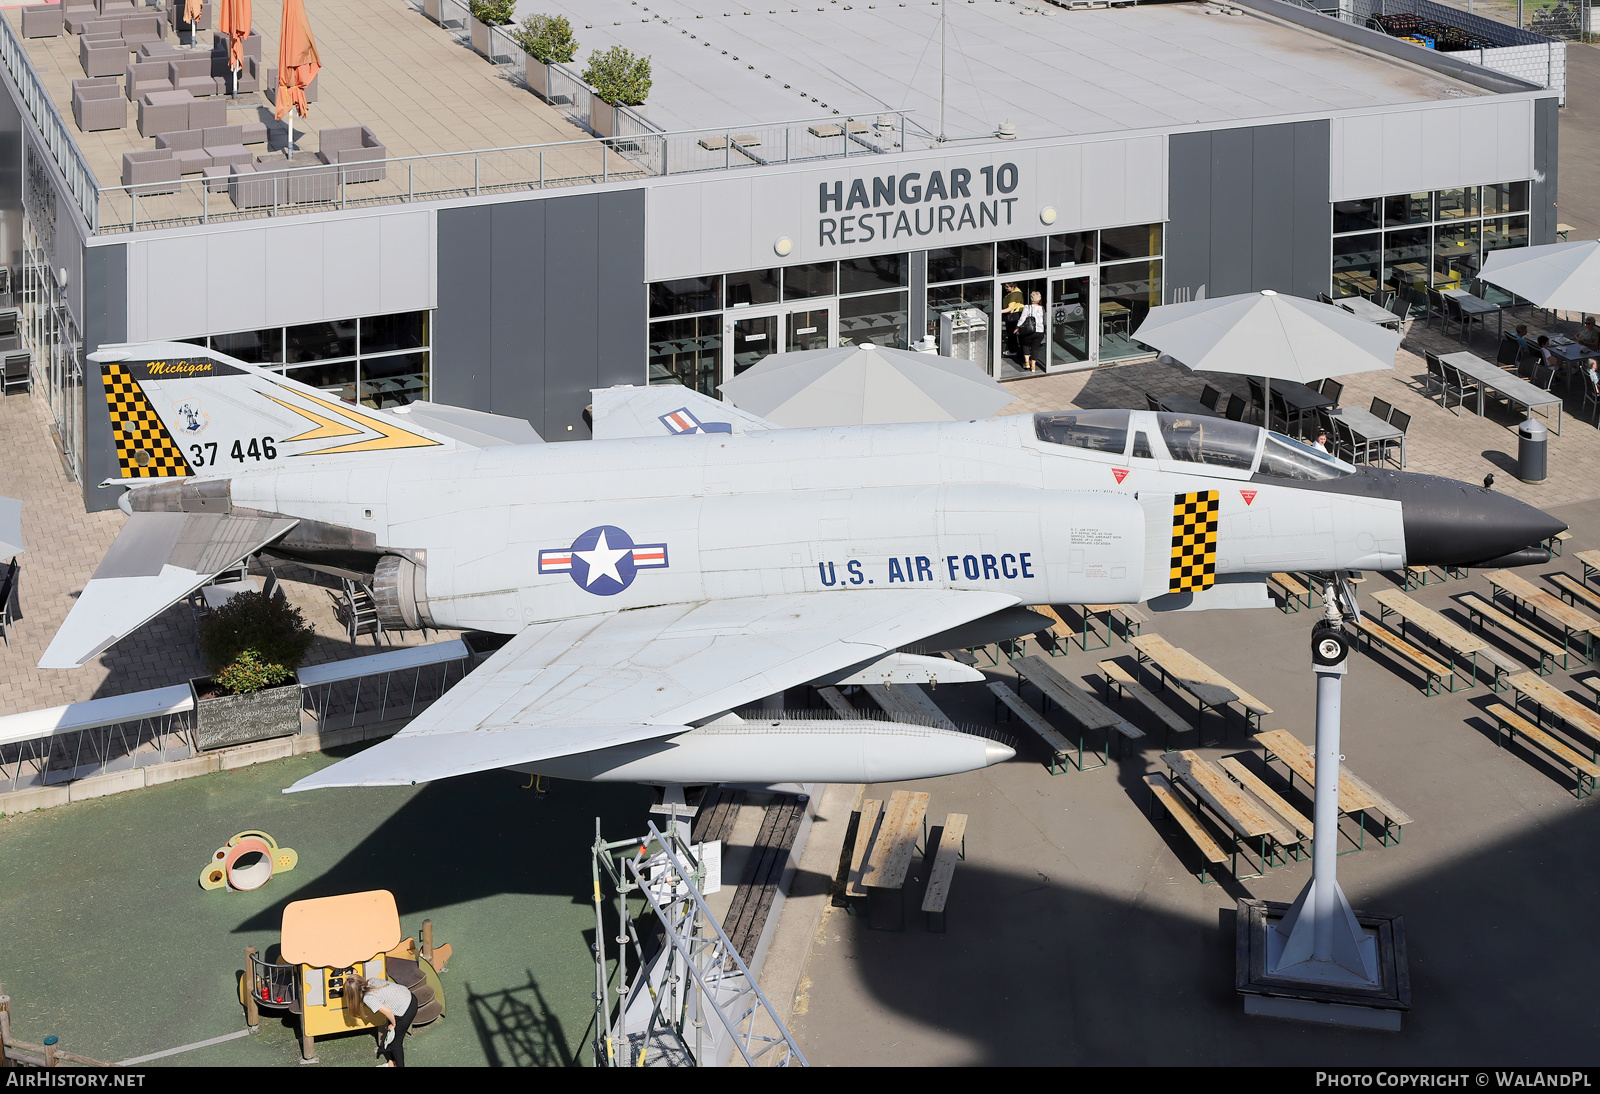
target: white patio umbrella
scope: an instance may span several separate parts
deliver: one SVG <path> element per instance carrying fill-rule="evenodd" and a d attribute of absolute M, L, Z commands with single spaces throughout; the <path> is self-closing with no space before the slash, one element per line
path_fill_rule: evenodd
<path fill-rule="evenodd" d="M 9 558 L 26 551 L 23 543 L 20 518 L 22 503 L 18 500 L 0 497 L 0 558 Z"/>
<path fill-rule="evenodd" d="M 1593 313 L 1600 312 L 1600 241 L 1587 240 L 1495 251 L 1488 256 L 1478 277 L 1545 309 Z"/>
<path fill-rule="evenodd" d="M 1270 381 L 1276 379 L 1308 383 L 1335 376 L 1392 368 L 1402 334 L 1364 320 L 1336 306 L 1265 290 L 1152 308 L 1135 333 L 1134 338 L 1174 358 L 1192 370 L 1263 377 L 1270 408 Z"/>
<path fill-rule="evenodd" d="M 942 421 L 988 417 L 1013 401 L 1013 394 L 968 361 L 917 352 L 861 344 L 850 346 L 770 355 L 719 388 L 734 406 L 787 427 Z"/>

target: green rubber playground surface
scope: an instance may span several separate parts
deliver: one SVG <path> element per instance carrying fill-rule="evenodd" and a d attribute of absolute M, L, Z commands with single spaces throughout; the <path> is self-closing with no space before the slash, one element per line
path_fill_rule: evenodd
<path fill-rule="evenodd" d="M 552 1066 L 589 1063 L 594 967 L 589 947 L 594 926 L 589 853 L 597 815 L 609 840 L 642 831 L 652 794 L 645 787 L 557 782 L 544 800 L 519 788 L 527 780 L 504 770 L 408 788 L 326 790 L 283 796 L 281 788 L 334 761 L 332 756 L 308 755 L 0 820 L 0 987 L 12 997 L 13 1036 L 33 1044 L 54 1033 L 64 1050 L 115 1063 L 244 1029 L 236 984 L 247 944 L 262 950 L 278 941 L 282 908 L 292 900 L 382 888 L 394 892 L 405 932 L 415 936 L 424 918 L 433 919 L 436 943 L 455 947 L 443 979 L 447 1016 L 407 1041 L 408 1066 Z M 236 832 L 261 829 L 299 853 L 298 867 L 252 892 L 203 891 L 197 881 L 212 852 Z M 297 1027 L 263 1010 L 260 1033 L 154 1061 L 149 1066 L 296 1066 L 299 1058 Z M 374 1066 L 372 1036 L 347 1035 L 317 1041 L 321 1066 Z"/>

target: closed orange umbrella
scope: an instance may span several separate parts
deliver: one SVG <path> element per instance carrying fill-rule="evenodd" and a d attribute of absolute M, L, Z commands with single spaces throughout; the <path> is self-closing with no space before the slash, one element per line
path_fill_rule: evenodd
<path fill-rule="evenodd" d="M 252 11 L 251 0 L 221 0 L 219 19 L 219 31 L 229 37 L 229 67 L 237 73 L 243 66 L 243 54 L 244 42 L 251 32 L 252 20 Z"/>
<path fill-rule="evenodd" d="M 284 0 L 279 45 L 278 84 L 275 117 L 280 120 L 285 118 L 291 107 L 297 108 L 301 118 L 308 116 L 306 89 L 315 78 L 322 67 L 302 0 Z"/>
<path fill-rule="evenodd" d="M 191 26 L 200 20 L 203 9 L 203 0 L 186 0 L 184 18 L 184 22 L 189 23 Z"/>

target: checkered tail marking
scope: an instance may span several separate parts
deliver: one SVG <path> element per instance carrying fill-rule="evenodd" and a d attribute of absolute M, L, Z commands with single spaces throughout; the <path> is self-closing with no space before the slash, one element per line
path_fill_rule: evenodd
<path fill-rule="evenodd" d="M 122 478 L 184 477 L 193 473 L 181 450 L 159 418 L 139 384 L 122 364 L 113 362 L 102 366 L 103 382 Z"/>
<path fill-rule="evenodd" d="M 1174 508 L 1169 592 L 1179 592 L 1209 589 L 1215 582 L 1219 499 L 1217 490 L 1174 495 Z"/>

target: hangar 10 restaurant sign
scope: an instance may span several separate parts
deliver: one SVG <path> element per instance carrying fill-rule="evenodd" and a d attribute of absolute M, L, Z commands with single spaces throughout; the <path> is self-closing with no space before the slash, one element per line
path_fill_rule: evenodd
<path fill-rule="evenodd" d="M 818 183 L 818 217 L 815 236 L 818 248 L 945 236 L 1007 227 L 1019 221 L 1018 199 L 1019 171 L 1013 162 L 974 167 L 954 167 Z"/>

